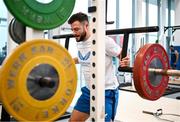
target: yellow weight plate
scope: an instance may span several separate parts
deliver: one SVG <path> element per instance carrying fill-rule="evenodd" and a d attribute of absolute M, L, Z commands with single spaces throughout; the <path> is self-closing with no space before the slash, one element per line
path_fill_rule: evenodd
<path fill-rule="evenodd" d="M 55 120 L 61 116 L 66 110 L 69 106 L 74 96 L 76 90 L 77 80 L 77 74 L 75 65 L 73 60 L 69 53 L 62 47 L 58 44 L 51 40 L 39 39 L 28 41 L 24 43 L 17 47 L 13 53 L 7 57 L 2 66 L 1 71 L 1 82 L 0 80 L 1 97 L 3 104 L 6 109 L 15 119 L 25 121 L 50 121 Z M 41 77 L 45 77 L 50 76 L 58 77 L 56 82 L 53 88 L 45 87 L 41 88 L 38 84 L 37 86 L 35 82 L 40 80 L 32 80 L 31 76 L 32 77 L 38 77 L 41 73 Z M 46 71 L 48 67 L 52 68 L 57 75 L 52 74 L 52 72 Z M 38 89 L 34 90 L 34 85 Z M 44 67 L 43 71 L 40 67 Z M 49 96 L 46 94 L 50 94 Z"/>

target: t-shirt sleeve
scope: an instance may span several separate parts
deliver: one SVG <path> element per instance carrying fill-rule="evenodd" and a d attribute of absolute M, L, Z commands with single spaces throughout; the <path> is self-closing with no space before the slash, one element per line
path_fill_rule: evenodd
<path fill-rule="evenodd" d="M 105 43 L 106 41 L 105 46 L 106 55 L 110 56 L 115 57 L 119 55 L 120 55 L 121 49 L 119 45 L 111 38 L 109 37 L 105 37 Z"/>

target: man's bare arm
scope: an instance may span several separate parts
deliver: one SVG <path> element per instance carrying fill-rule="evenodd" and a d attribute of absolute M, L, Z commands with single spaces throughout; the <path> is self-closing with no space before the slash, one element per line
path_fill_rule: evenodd
<path fill-rule="evenodd" d="M 176 49 L 175 51 L 176 59 L 175 63 L 177 64 L 178 63 L 179 55 L 178 51 Z"/>
<path fill-rule="evenodd" d="M 73 59 L 75 63 L 76 64 L 80 63 L 78 62 L 78 58 L 76 57 L 74 58 Z"/>

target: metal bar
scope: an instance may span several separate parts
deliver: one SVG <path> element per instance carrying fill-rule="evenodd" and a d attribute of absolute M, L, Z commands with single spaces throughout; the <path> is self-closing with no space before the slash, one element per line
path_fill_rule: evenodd
<path fill-rule="evenodd" d="M 163 114 L 162 111 L 162 109 L 158 109 L 155 113 L 147 111 L 142 111 L 143 113 L 152 115 L 157 118 L 161 120 L 162 120 L 170 122 L 175 122 L 173 120 L 165 119 L 164 118 L 160 118 L 161 115 L 166 115 L 168 114 Z"/>
<path fill-rule="evenodd" d="M 127 56 L 128 43 L 129 37 L 129 33 L 125 33 L 124 36 L 123 44 L 122 51 L 122 57 L 120 58 L 123 58 Z"/>
<path fill-rule="evenodd" d="M 133 28 L 119 29 L 110 30 L 106 30 L 106 35 L 112 35 L 119 34 L 123 34 L 130 33 L 128 34 L 135 33 L 144 33 L 151 32 L 155 32 L 159 31 L 159 27 L 157 26 L 151 26 L 149 27 L 143 27 Z M 72 34 L 67 34 L 63 35 L 57 35 L 53 36 L 53 39 L 57 39 L 69 37 L 69 38 L 73 38 L 76 37 Z"/>
<path fill-rule="evenodd" d="M 168 28 L 166 29 L 171 28 L 180 28 L 180 26 L 178 25 L 176 26 L 165 26 L 165 28 Z"/>
<path fill-rule="evenodd" d="M 150 68 L 149 67 L 148 71 L 158 75 L 159 73 L 159 75 L 174 76 L 180 76 L 180 70 L 167 69 L 167 70 L 164 69 Z M 128 72 L 132 73 L 133 71 L 133 67 L 124 67 L 126 68 L 122 67 L 120 67 L 119 66 L 118 71 L 124 72 Z"/>
<path fill-rule="evenodd" d="M 68 37 L 66 37 L 65 43 L 65 47 L 68 51 L 69 46 L 69 42 L 70 38 Z"/>
<path fill-rule="evenodd" d="M 106 30 L 106 35 L 123 34 L 128 33 L 144 33 L 151 32 L 155 32 L 159 31 L 159 27 L 157 26 L 151 26 L 149 27 L 143 27 L 133 28 L 119 29 L 110 30 Z"/>
<path fill-rule="evenodd" d="M 154 115 L 154 113 L 153 112 L 145 111 L 143 110 L 142 112 L 146 114 Z"/>
<path fill-rule="evenodd" d="M 175 26 L 164 26 L 164 34 L 166 31 L 167 30 L 170 28 L 173 30 L 172 33 L 176 32 L 175 31 L 180 29 L 180 26 L 179 25 Z"/>
<path fill-rule="evenodd" d="M 108 21 L 108 15 L 107 17 L 108 13 L 107 14 L 108 10 L 108 0 L 106 0 L 105 5 L 106 5 L 105 12 L 105 23 L 108 24 L 114 24 L 114 21 Z"/>
<path fill-rule="evenodd" d="M 133 67 L 118 67 L 118 71 L 123 72 L 128 72 L 132 73 L 133 71 Z"/>
<path fill-rule="evenodd" d="M 57 84 L 55 82 L 59 80 L 57 78 L 47 77 L 43 77 L 39 76 L 35 77 L 31 76 L 28 76 L 28 80 L 32 80 L 36 83 L 41 87 L 47 87 L 52 88 Z"/>
<path fill-rule="evenodd" d="M 180 76 L 180 70 L 176 70 L 168 69 L 169 70 L 159 69 L 151 68 L 147 70 L 150 72 L 152 72 L 156 74 L 162 75 L 175 76 Z"/>
<path fill-rule="evenodd" d="M 65 34 L 63 35 L 57 35 L 53 36 L 53 39 L 57 39 L 66 38 L 72 38 L 76 37 L 72 34 Z"/>

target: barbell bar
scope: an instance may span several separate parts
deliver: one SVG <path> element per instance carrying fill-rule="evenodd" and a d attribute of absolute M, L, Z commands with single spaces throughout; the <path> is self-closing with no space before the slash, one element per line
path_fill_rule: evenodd
<path fill-rule="evenodd" d="M 157 75 L 161 75 L 172 76 L 180 76 L 180 70 L 168 69 L 166 70 L 164 69 L 150 68 L 149 67 L 148 72 L 153 73 Z M 119 71 L 125 72 L 129 72 L 132 73 L 133 71 L 133 67 L 128 67 L 122 68 L 124 67 L 119 67 Z"/>
<path fill-rule="evenodd" d="M 28 76 L 28 80 L 32 80 L 36 82 L 40 87 L 47 87 L 51 88 L 55 87 L 55 81 L 59 80 L 57 79 L 55 80 L 54 78 L 45 76 L 46 77 L 38 76 L 34 77 L 30 76 Z"/>
<path fill-rule="evenodd" d="M 152 68 L 148 69 L 148 71 L 154 73 L 158 75 L 162 75 L 173 76 L 180 76 L 180 70 L 166 69 L 168 70 L 161 69 Z"/>

